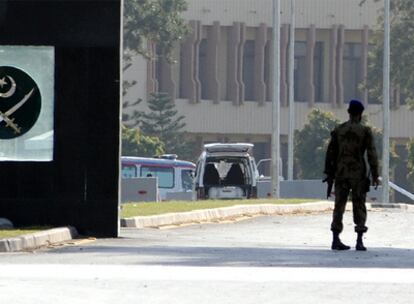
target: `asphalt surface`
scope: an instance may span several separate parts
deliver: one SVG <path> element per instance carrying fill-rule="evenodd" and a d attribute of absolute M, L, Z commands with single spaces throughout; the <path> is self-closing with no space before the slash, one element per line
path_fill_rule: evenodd
<path fill-rule="evenodd" d="M 129 303 L 133 301 L 143 303 L 338 303 L 414 303 L 414 212 L 389 208 L 370 211 L 368 221 L 369 231 L 366 235 L 365 242 L 368 252 L 347 251 L 335 252 L 330 250 L 331 235 L 329 229 L 331 213 L 258 217 L 236 222 L 216 223 L 159 229 L 123 229 L 121 239 L 83 240 L 33 252 L 0 254 L 0 303 L 32 303 L 35 298 L 37 303 Z M 341 235 L 344 243 L 354 246 L 356 236 L 353 231 L 352 214 L 348 211 L 345 216 L 345 232 Z"/>

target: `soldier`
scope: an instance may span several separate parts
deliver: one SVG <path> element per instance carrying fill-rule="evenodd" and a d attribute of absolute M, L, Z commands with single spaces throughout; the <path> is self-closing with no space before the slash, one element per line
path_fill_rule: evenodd
<path fill-rule="evenodd" d="M 378 177 L 378 161 L 372 133 L 370 128 L 361 124 L 362 112 L 365 110 L 363 104 L 357 100 L 351 100 L 348 107 L 349 119 L 348 121 L 336 127 L 331 134 L 331 138 L 326 155 L 324 173 L 327 175 L 324 181 L 328 182 L 328 188 L 335 180 L 335 203 L 331 228 L 333 235 L 332 250 L 348 250 L 350 247 L 342 243 L 339 236 L 343 229 L 343 225 L 342 220 L 350 190 L 352 194 L 353 214 L 353 218 L 357 235 L 356 250 L 366 251 L 366 248 L 363 243 L 363 233 L 367 232 L 366 222 L 367 212 L 365 204 L 366 194 L 369 190 L 370 182 L 367 178 L 366 164 L 364 156 L 366 151 L 372 177 L 372 183 L 376 188 L 379 184 Z"/>

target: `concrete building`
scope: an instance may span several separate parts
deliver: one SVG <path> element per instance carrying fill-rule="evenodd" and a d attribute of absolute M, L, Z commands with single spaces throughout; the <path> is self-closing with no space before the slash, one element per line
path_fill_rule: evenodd
<path fill-rule="evenodd" d="M 199 145 L 208 142 L 230 142 L 245 141 L 254 143 L 256 159 L 270 157 L 272 78 L 271 68 L 272 56 L 272 0 L 188 0 L 188 10 L 184 15 L 192 29 L 192 33 L 176 50 L 177 64 L 171 65 L 164 61 L 136 59 L 135 63 L 125 74 L 125 78 L 139 81 L 125 98 L 141 97 L 145 100 L 149 93 L 156 91 L 168 92 L 175 100 L 178 110 L 186 119 L 186 130 Z M 381 3 L 375 3 L 371 0 L 361 7 L 360 0 L 296 0 L 295 59 L 295 129 L 301 129 L 306 122 L 307 115 L 312 108 L 316 107 L 333 112 L 341 119 L 347 119 L 346 107 L 350 98 L 359 98 L 365 102 L 370 122 L 378 127 L 382 127 L 382 110 L 377 101 L 370 99 L 367 92 L 358 89 L 359 84 L 367 77 L 369 38 L 376 25 Z M 288 107 L 288 52 L 290 1 L 281 0 L 281 73 L 280 86 L 282 156 L 285 161 L 287 156 Z M 409 138 L 414 136 L 414 112 L 410 112 L 402 99 L 398 98 L 398 90 L 392 89 L 391 136 L 401 146 Z M 154 45 L 149 48 L 156 52 Z"/>

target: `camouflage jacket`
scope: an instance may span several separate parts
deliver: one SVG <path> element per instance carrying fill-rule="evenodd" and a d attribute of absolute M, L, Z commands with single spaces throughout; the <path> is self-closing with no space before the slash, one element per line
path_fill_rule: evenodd
<path fill-rule="evenodd" d="M 372 177 L 375 179 L 378 178 L 378 159 L 372 132 L 370 128 L 361 124 L 362 123 L 350 120 L 338 126 L 337 126 L 331 134 L 331 139 L 326 153 L 325 166 L 324 172 L 327 176 L 335 178 L 336 180 L 349 179 L 363 179 L 367 175 L 365 158 L 364 157 L 366 151 L 367 155 L 367 159 L 371 170 Z"/>

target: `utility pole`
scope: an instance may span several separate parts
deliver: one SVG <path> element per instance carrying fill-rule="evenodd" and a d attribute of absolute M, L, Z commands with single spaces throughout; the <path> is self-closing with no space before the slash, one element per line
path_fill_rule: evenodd
<path fill-rule="evenodd" d="M 278 199 L 280 196 L 280 186 L 279 174 L 280 170 L 279 166 L 280 150 L 280 4 L 279 0 L 273 0 L 273 82 L 272 111 L 272 197 Z"/>
<path fill-rule="evenodd" d="M 383 76 L 383 136 L 382 159 L 382 202 L 386 204 L 389 203 L 389 143 L 390 125 L 390 121 L 389 117 L 390 113 L 389 87 L 390 83 L 390 22 L 389 24 L 390 16 L 390 0 L 384 0 L 384 41 Z"/>
<path fill-rule="evenodd" d="M 294 88 L 294 55 L 295 33 L 295 0 L 291 0 L 291 19 L 289 41 L 289 117 L 288 140 L 288 180 L 293 180 L 294 151 L 294 143 L 295 121 Z"/>

